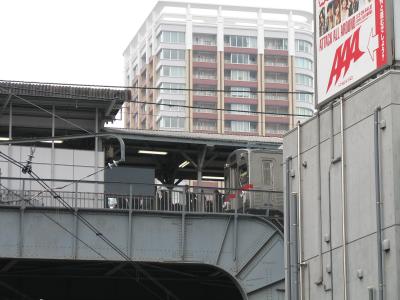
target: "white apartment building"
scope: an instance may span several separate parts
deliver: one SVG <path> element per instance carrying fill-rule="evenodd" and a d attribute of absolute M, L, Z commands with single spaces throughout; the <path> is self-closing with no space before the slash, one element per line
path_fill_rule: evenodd
<path fill-rule="evenodd" d="M 312 116 L 314 107 L 313 95 L 314 87 L 313 20 L 312 14 L 305 11 L 194 3 L 158 2 L 124 52 L 125 64 L 126 85 L 140 87 L 132 90 L 132 100 L 124 106 L 124 126 L 128 128 L 158 130 L 174 130 L 213 133 L 276 136 L 280 136 L 294 125 L 300 118 L 296 114 Z M 301 92 L 296 95 L 290 92 Z"/>

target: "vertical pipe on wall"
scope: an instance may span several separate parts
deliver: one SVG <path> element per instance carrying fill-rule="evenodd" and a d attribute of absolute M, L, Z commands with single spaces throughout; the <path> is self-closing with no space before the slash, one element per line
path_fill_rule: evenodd
<path fill-rule="evenodd" d="M 318 230 L 319 252 L 319 273 L 317 279 L 315 283 L 319 284 L 323 283 L 323 261 L 322 238 L 322 212 L 321 179 L 321 164 L 320 129 L 320 113 L 318 110 L 317 115 L 317 150 L 318 154 L 317 157 L 318 187 L 317 185 L 318 191 Z"/>
<path fill-rule="evenodd" d="M 380 125 L 380 115 L 381 107 L 376 107 L 374 114 L 374 143 L 375 165 L 375 186 L 376 208 L 376 219 L 377 241 L 378 279 L 378 299 L 383 300 L 384 298 L 383 273 L 382 248 L 382 227 L 381 194 L 381 188 L 380 165 L 380 138 L 379 133 Z"/>
<path fill-rule="evenodd" d="M 285 190 L 285 212 L 284 219 L 285 217 L 284 228 L 284 232 L 286 243 L 286 257 L 285 261 L 286 273 L 285 289 L 286 293 L 286 300 L 292 300 L 291 289 L 292 285 L 291 268 L 291 259 L 292 261 L 291 254 L 291 240 L 292 238 L 290 234 L 291 215 L 290 202 L 290 183 L 289 185 L 290 177 L 290 164 L 293 157 L 288 157 L 285 164 L 286 170 L 285 185 L 286 183 Z"/>
<path fill-rule="evenodd" d="M 291 212 L 290 213 L 290 217 L 292 221 L 290 230 L 291 242 L 292 240 L 291 247 L 291 264 L 290 268 L 292 273 L 291 277 L 292 279 L 291 294 L 291 298 L 288 298 L 288 300 L 299 300 L 299 291 L 300 287 L 299 282 L 299 268 L 298 245 L 298 204 L 297 193 L 292 193 L 292 199 L 290 207 Z"/>
<path fill-rule="evenodd" d="M 333 300 L 334 289 L 333 286 L 333 271 L 332 242 L 332 220 L 331 197 L 331 169 L 334 163 L 335 158 L 334 139 L 334 120 L 333 101 L 330 106 L 331 116 L 330 140 L 331 142 L 331 162 L 329 166 L 328 175 L 328 203 L 329 225 L 329 253 L 330 275 L 330 279 L 331 299 Z"/>
<path fill-rule="evenodd" d="M 304 299 L 303 298 L 303 274 L 302 270 L 303 264 L 303 249 L 302 241 L 303 243 L 302 236 L 302 195 L 301 182 L 302 178 L 301 173 L 301 125 L 298 121 L 297 128 L 298 139 L 297 142 L 297 152 L 298 174 L 298 195 L 297 193 L 298 201 L 298 205 L 297 209 L 298 217 L 297 219 L 298 223 L 298 248 L 299 274 L 299 280 L 300 300 Z"/>
<path fill-rule="evenodd" d="M 347 238 L 346 206 L 345 179 L 346 181 L 345 174 L 345 155 L 344 150 L 345 152 L 344 123 L 344 97 L 342 97 L 340 106 L 341 122 L 341 187 L 342 209 L 342 231 L 343 253 L 343 275 L 344 287 L 343 285 L 344 300 L 348 300 L 347 271 Z"/>

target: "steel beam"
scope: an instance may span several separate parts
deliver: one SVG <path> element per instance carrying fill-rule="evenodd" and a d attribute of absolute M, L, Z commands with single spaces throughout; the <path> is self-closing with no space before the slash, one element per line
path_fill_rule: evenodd
<path fill-rule="evenodd" d="M 186 153 L 182 151 L 181 153 L 183 157 L 187 160 L 196 168 L 197 168 L 197 163 L 193 162 L 195 161 L 191 159 Z"/>
<path fill-rule="evenodd" d="M 220 242 L 219 245 L 218 249 L 218 253 L 215 260 L 215 265 L 219 265 L 219 262 L 221 255 L 223 247 L 224 244 L 227 236 L 228 230 L 229 232 L 229 227 L 231 220 L 232 216 L 229 216 L 229 218 L 227 218 L 226 224 L 223 237 L 222 237 Z"/>
<path fill-rule="evenodd" d="M 0 269 L 0 273 L 6 273 L 12 269 L 18 262 L 18 260 L 10 260 L 7 264 Z"/>
<path fill-rule="evenodd" d="M 116 101 L 116 99 L 113 99 L 107 108 L 105 112 L 105 116 L 109 117 L 115 105 Z"/>
<path fill-rule="evenodd" d="M 10 101 L 12 98 L 12 94 L 10 93 L 7 98 L 2 107 L 0 111 L 0 116 L 1 116 L 7 107 L 10 102 Z"/>
<path fill-rule="evenodd" d="M 12 286 L 7 283 L 0 281 L 0 286 L 1 286 L 12 292 L 16 295 L 20 296 L 22 300 L 23 299 L 32 300 L 34 299 L 27 295 L 22 292 L 21 292 Z"/>

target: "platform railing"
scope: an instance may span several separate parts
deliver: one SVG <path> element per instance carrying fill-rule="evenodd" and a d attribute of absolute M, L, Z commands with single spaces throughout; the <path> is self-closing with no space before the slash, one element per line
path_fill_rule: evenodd
<path fill-rule="evenodd" d="M 94 181 L 85 181 L 43 180 L 47 185 L 51 187 L 57 196 L 51 192 L 44 189 L 35 181 L 31 179 L 27 179 L 3 177 L 0 182 L 0 205 L 15 206 L 27 206 L 57 208 L 67 207 L 77 209 L 101 209 L 147 211 L 189 212 L 210 213 L 222 213 L 233 212 L 244 213 L 257 211 L 262 214 L 272 211 L 282 211 L 283 201 L 283 193 L 279 191 L 271 191 L 251 189 L 230 189 L 182 185 L 178 186 L 171 186 L 155 184 Z"/>

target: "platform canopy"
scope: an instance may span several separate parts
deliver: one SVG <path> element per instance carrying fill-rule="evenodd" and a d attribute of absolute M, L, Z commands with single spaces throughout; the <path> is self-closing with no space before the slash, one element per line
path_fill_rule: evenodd
<path fill-rule="evenodd" d="M 124 139 L 126 154 L 126 160 L 121 166 L 130 166 L 154 168 L 156 178 L 164 184 L 176 184 L 184 180 L 207 180 L 204 176 L 216 179 L 223 177 L 224 165 L 229 154 L 233 151 L 240 148 L 258 148 L 274 150 L 282 146 L 281 139 L 276 137 L 246 136 L 147 130 L 120 129 L 105 127 L 106 122 L 113 120 L 125 101 L 129 101 L 129 89 L 120 89 L 100 88 L 88 86 L 77 86 L 28 82 L 0 81 L 0 144 L 10 144 L 7 138 L 12 139 L 12 144 L 50 146 L 39 142 L 51 138 L 63 140 L 63 144 L 52 145 L 58 148 L 98 150 L 104 149 L 106 154 L 106 162 L 119 157 L 121 146 L 116 137 Z M 95 140 L 99 142 L 95 148 Z"/>

